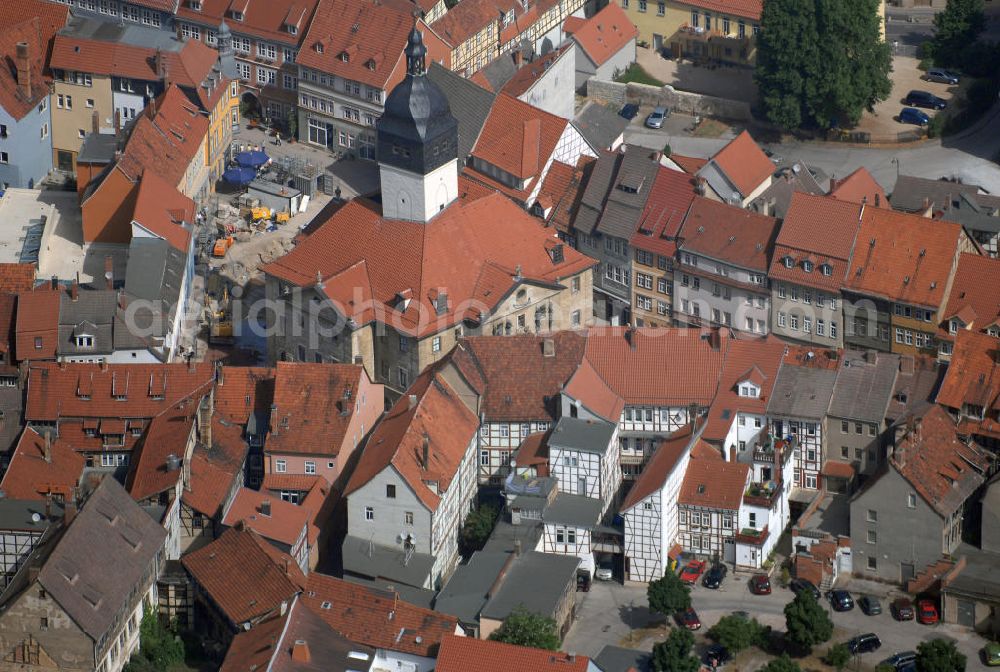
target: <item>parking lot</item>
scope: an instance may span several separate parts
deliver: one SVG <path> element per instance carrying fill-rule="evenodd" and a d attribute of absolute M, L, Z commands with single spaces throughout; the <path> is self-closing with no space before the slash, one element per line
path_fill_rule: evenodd
<path fill-rule="evenodd" d="M 588 593 L 578 593 L 577 619 L 564 640 L 563 650 L 595 657 L 606 644 L 648 650 L 667 633 L 664 628 L 648 629 L 663 623 L 663 617 L 649 612 L 645 585 L 624 586 L 616 582 L 596 581 Z M 953 640 L 969 660 L 969 670 L 979 667 L 979 651 L 986 642 L 981 637 L 962 627 L 946 624 L 926 626 L 913 621 L 901 622 L 894 620 L 889 612 L 889 602 L 899 594 L 889 586 L 867 582 L 847 582 L 837 586 L 851 590 L 855 600 L 865 591 L 880 598 L 883 609 L 882 615 L 866 616 L 858 607 L 846 612 L 834 612 L 825 598 L 822 602 L 832 615 L 835 631 L 832 642 L 845 642 L 858 634 L 875 632 L 883 642 L 878 651 L 860 656 L 862 666 L 872 668 L 895 652 L 915 649 L 921 641 L 937 637 Z M 704 627 L 698 631 L 698 652 L 704 651 L 707 630 L 722 617 L 735 611 L 744 611 L 776 630 L 785 630 L 784 607 L 794 596 L 791 592 L 776 585 L 771 595 L 760 596 L 751 594 L 747 587 L 748 574 L 730 575 L 718 590 L 706 589 L 699 583 L 692 588 L 692 603 Z M 629 642 L 629 633 L 634 632 L 634 642 Z"/>
<path fill-rule="evenodd" d="M 949 109 L 940 112 L 933 110 L 921 108 L 931 118 L 937 114 L 950 112 L 958 93 L 967 85 L 964 81 L 957 86 L 925 81 L 921 78 L 925 73 L 917 67 L 919 60 L 911 57 L 897 56 L 893 59 L 893 71 L 890 75 L 893 83 L 892 91 L 888 99 L 876 105 L 873 113 L 865 112 L 856 130 L 872 133 L 873 141 L 885 141 L 899 132 L 915 130 L 917 126 L 900 123 L 896 119 L 904 105 L 903 100 L 910 90 L 924 90 L 948 101 Z"/>

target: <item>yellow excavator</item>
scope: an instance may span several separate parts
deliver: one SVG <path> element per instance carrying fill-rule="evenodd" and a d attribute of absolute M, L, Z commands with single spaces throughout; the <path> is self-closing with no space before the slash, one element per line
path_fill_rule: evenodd
<path fill-rule="evenodd" d="M 231 315 L 231 308 L 229 296 L 228 285 L 223 290 L 218 306 L 217 310 L 213 312 L 210 324 L 210 330 L 209 343 L 215 345 L 227 345 L 235 342 L 233 325 Z"/>

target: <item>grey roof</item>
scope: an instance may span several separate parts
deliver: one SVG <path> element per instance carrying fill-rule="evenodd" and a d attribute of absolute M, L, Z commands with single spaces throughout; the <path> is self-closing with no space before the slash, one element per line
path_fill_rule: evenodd
<path fill-rule="evenodd" d="M 183 42 L 173 32 L 127 23 L 101 20 L 73 15 L 72 14 L 68 24 L 59 34 L 81 39 L 104 41 L 175 52 L 183 48 Z"/>
<path fill-rule="evenodd" d="M 458 566 L 438 595 L 434 607 L 436 611 L 457 617 L 462 624 L 473 625 L 478 623 L 479 615 L 489 598 L 489 592 L 506 563 L 514 556 L 510 553 L 502 551 L 484 551 L 473 553 L 468 563 Z"/>
<path fill-rule="evenodd" d="M 518 70 L 512 53 L 505 53 L 490 62 L 479 71 L 485 77 L 493 91 L 498 92 L 511 80 Z"/>
<path fill-rule="evenodd" d="M 113 349 L 113 323 L 117 308 L 118 293 L 113 290 L 78 290 L 76 301 L 67 292 L 60 295 L 60 303 L 57 349 L 60 355 L 110 353 Z M 78 333 L 94 336 L 93 347 L 78 347 L 74 339 Z"/>
<path fill-rule="evenodd" d="M 0 531 L 7 532 L 17 531 L 42 533 L 54 520 L 62 518 L 63 510 L 61 504 L 54 502 L 50 505 L 50 515 L 46 516 L 46 503 L 36 500 L 23 500 L 2 498 L 0 502 Z"/>
<path fill-rule="evenodd" d="M 78 162 L 99 164 L 97 163 L 111 163 L 118 148 L 118 143 L 119 139 L 117 135 L 104 133 L 88 133 L 84 139 L 77 160 Z"/>
<path fill-rule="evenodd" d="M 484 617 L 503 621 L 514 609 L 522 606 L 530 612 L 549 617 L 554 616 L 565 593 L 576 580 L 576 570 L 580 562 L 578 557 L 542 553 L 534 551 L 529 551 L 516 558 L 509 569 L 500 587 L 494 593 L 480 613 Z"/>
<path fill-rule="evenodd" d="M 434 563 L 434 556 L 424 553 L 414 553 L 407 563 L 402 548 L 394 548 L 371 543 L 368 540 L 348 535 L 342 544 L 343 570 L 364 577 L 383 578 L 421 588 L 428 583 Z"/>
<path fill-rule="evenodd" d="M 522 549 L 536 548 L 541 537 L 543 526 L 541 521 L 524 521 L 516 526 L 505 520 L 499 520 L 493 532 L 483 549 L 484 552 L 495 552 L 499 551 L 514 552 L 518 540 Z"/>
<path fill-rule="evenodd" d="M 765 204 L 771 201 L 769 216 L 784 218 L 790 206 L 793 193 L 798 192 L 814 195 L 824 195 L 827 191 L 817 178 L 823 174 L 817 171 L 817 176 L 813 175 L 813 170 L 800 163 L 796 163 L 791 167 L 784 170 L 772 180 L 772 184 L 752 202 L 751 208 L 758 212 L 765 212 Z"/>
<path fill-rule="evenodd" d="M 163 550 L 166 532 L 141 509 L 115 479 L 108 477 L 97 487 L 56 545 L 40 570 L 38 580 L 48 593 L 86 634 L 96 641 L 105 635 L 130 598 L 137 599 L 146 588 L 145 582 L 155 580 L 155 574 L 147 575 L 157 554 Z"/>
<path fill-rule="evenodd" d="M 959 223 L 968 230 L 989 232 L 994 234 L 1000 232 L 1000 213 L 996 207 L 984 205 L 978 197 L 972 194 L 962 193 L 945 208 L 941 216 L 943 220 Z"/>
<path fill-rule="evenodd" d="M 115 349 L 146 348 L 149 342 L 140 334 L 148 334 L 154 337 L 163 337 L 177 309 L 186 266 L 186 256 L 163 239 L 148 237 L 133 237 L 129 247 L 129 262 L 127 266 L 124 290 L 129 306 L 136 299 L 147 303 L 138 310 L 133 309 L 129 311 L 130 318 L 135 322 L 136 333 L 127 328 L 115 330 Z"/>
<path fill-rule="evenodd" d="M 595 165 L 583 195 L 574 226 L 584 233 L 591 234 L 595 229 L 603 234 L 629 240 L 636 229 L 660 164 L 651 159 L 651 150 L 637 146 L 627 148 L 624 152 L 602 153 Z"/>
<path fill-rule="evenodd" d="M 299 196 L 301 192 L 293 187 L 262 179 L 254 179 L 248 186 L 248 193 L 256 191 L 267 195 L 288 198 Z"/>
<path fill-rule="evenodd" d="M 836 417 L 864 422 L 881 424 L 885 419 L 893 391 L 900 361 L 899 356 L 887 353 L 845 351 L 838 372 L 829 407 L 828 414 Z"/>
<path fill-rule="evenodd" d="M 353 575 L 348 575 L 343 578 L 351 583 L 364 586 L 378 590 L 389 592 L 395 591 L 404 601 L 426 609 L 432 609 L 436 595 L 435 591 L 397 583 L 386 579 L 362 577 Z"/>
<path fill-rule="evenodd" d="M 935 358 L 927 357 L 902 357 L 900 366 L 886 418 L 894 423 L 900 423 L 911 414 L 921 415 L 929 406 L 933 405 L 939 387 L 947 368 L 939 365 Z"/>
<path fill-rule="evenodd" d="M 561 417 L 548 437 L 548 443 L 550 451 L 554 448 L 602 454 L 606 452 L 613 437 L 616 426 L 610 423 L 598 420 L 590 420 L 568 417 Z"/>
<path fill-rule="evenodd" d="M 967 596 L 978 597 L 990 603 L 995 603 L 1000 592 L 1000 580 L 995 569 L 1000 565 L 1000 554 L 982 550 L 964 542 L 954 552 L 953 557 L 964 557 L 966 563 L 964 568 L 948 581 L 947 586 L 942 586 L 942 592 L 949 593 L 956 593 Z"/>
<path fill-rule="evenodd" d="M 942 209 L 963 193 L 974 195 L 978 193 L 978 187 L 944 180 L 936 180 L 905 175 L 900 175 L 894 187 L 889 200 L 894 209 L 912 212 L 925 210 L 924 200 L 926 199 L 937 209 Z"/>
<path fill-rule="evenodd" d="M 593 528 L 600 522 L 603 505 L 601 500 L 580 495 L 559 493 L 548 507 L 543 511 L 542 518 L 545 523 L 552 523 L 566 525 L 581 528 Z"/>
<path fill-rule="evenodd" d="M 20 435 L 22 428 L 21 422 L 23 406 L 23 390 L 19 382 L 16 387 L 0 386 L 0 413 L 2 413 L 2 421 L 0 421 L 0 454 L 8 454 Z M 16 371 L 10 375 L 17 375 Z"/>
<path fill-rule="evenodd" d="M 452 114 L 458 120 L 458 154 L 461 165 L 465 163 L 479 137 L 492 106 L 495 95 L 466 78 L 434 62 L 429 68 L 427 74 L 430 80 L 437 84 L 448 100 Z"/>
<path fill-rule="evenodd" d="M 611 149 L 611 145 L 620 138 L 629 124 L 629 121 L 613 110 L 605 106 L 589 100 L 583 108 L 572 121 L 573 126 L 577 129 L 592 148 L 598 151 L 607 149 Z"/>
<path fill-rule="evenodd" d="M 822 419 L 828 408 L 837 376 L 836 370 L 790 365 L 783 365 L 779 371 L 767 410 L 769 415 L 793 418 Z"/>
<path fill-rule="evenodd" d="M 593 661 L 602 672 L 628 672 L 631 668 L 640 672 L 646 672 L 652 669 L 652 653 L 639 650 L 607 645 L 600 652 Z"/>

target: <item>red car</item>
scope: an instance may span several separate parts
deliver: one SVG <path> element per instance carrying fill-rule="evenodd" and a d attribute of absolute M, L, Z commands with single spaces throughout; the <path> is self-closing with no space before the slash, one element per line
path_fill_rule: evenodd
<path fill-rule="evenodd" d="M 749 586 L 752 593 L 756 595 L 766 595 L 771 594 L 771 587 L 769 577 L 765 574 L 755 574 L 750 578 Z"/>
<path fill-rule="evenodd" d="M 700 629 L 702 625 L 698 616 L 694 609 L 689 607 L 686 611 L 676 613 L 676 618 L 678 625 L 692 631 Z"/>
<path fill-rule="evenodd" d="M 917 619 L 919 623 L 927 625 L 932 625 L 939 622 L 939 614 L 935 603 L 929 599 L 923 599 L 918 601 L 917 606 Z"/>
<path fill-rule="evenodd" d="M 680 575 L 681 581 L 686 584 L 695 584 L 700 576 L 704 571 L 706 566 L 706 562 L 701 560 L 692 560 L 685 566 Z"/>

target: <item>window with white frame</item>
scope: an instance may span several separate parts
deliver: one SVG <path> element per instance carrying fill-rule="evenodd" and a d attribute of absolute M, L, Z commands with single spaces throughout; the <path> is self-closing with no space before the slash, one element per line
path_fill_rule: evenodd
<path fill-rule="evenodd" d="M 241 62 L 237 62 L 236 64 L 239 77 L 243 80 L 249 80 L 251 77 L 251 66 L 247 63 Z"/>
<path fill-rule="evenodd" d="M 305 474 L 310 475 L 316 474 L 316 463 L 313 461 L 305 461 L 304 468 Z"/>
<path fill-rule="evenodd" d="M 200 27 L 192 24 L 182 23 L 181 26 L 181 35 L 186 39 L 201 40 L 201 34 Z"/>
<path fill-rule="evenodd" d="M 275 473 L 286 473 L 287 467 L 286 460 L 282 459 L 277 459 L 275 463 Z"/>
<path fill-rule="evenodd" d="M 374 509 L 370 506 L 365 506 L 365 519 L 368 521 L 374 521 L 375 516 L 374 515 Z"/>

